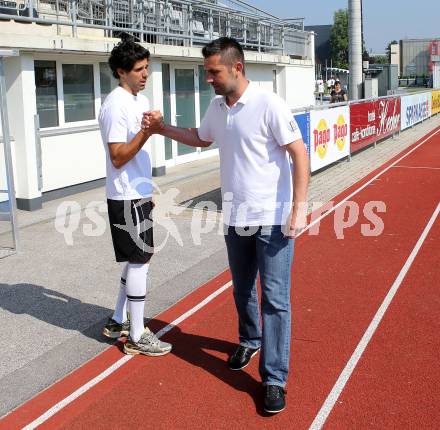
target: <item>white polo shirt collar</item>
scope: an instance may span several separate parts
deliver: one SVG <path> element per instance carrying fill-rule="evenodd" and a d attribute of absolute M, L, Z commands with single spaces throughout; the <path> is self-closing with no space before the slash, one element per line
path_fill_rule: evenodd
<path fill-rule="evenodd" d="M 249 100 L 254 93 L 256 88 L 254 83 L 250 81 L 248 81 L 248 85 L 243 93 L 239 99 L 233 106 L 229 107 L 226 101 L 226 97 L 224 96 L 223 95 L 220 99 L 219 97 L 219 103 L 220 107 L 228 109 L 232 109 L 238 105 L 245 105 Z"/>

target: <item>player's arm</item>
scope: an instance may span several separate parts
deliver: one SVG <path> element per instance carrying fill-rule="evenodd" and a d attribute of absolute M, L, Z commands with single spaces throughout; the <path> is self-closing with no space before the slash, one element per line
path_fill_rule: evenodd
<path fill-rule="evenodd" d="M 294 162 L 293 179 L 294 186 L 293 195 L 293 207 L 290 221 L 289 230 L 285 233 L 288 237 L 292 238 L 301 230 L 306 226 L 307 208 L 307 193 L 309 182 L 310 171 L 309 170 L 309 162 L 306 148 L 302 139 L 297 140 L 284 146 Z"/>
<path fill-rule="evenodd" d="M 206 147 L 210 146 L 212 142 L 208 142 L 200 139 L 198 135 L 197 128 L 182 128 L 169 125 L 164 125 L 157 133 L 164 136 L 193 147 Z"/>
<path fill-rule="evenodd" d="M 152 131 L 148 129 L 141 129 L 134 137 L 130 142 L 126 143 L 108 143 L 109 149 L 110 158 L 112 163 L 114 167 L 118 169 L 125 165 L 129 161 L 136 156 L 150 136 L 152 135 Z"/>

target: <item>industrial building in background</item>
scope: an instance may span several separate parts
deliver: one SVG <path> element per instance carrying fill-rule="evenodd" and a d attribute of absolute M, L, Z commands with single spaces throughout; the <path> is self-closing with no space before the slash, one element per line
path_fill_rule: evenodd
<path fill-rule="evenodd" d="M 333 25 L 311 25 L 303 28 L 307 31 L 314 32 L 315 36 L 315 55 L 316 75 L 323 78 L 329 76 L 326 76 L 326 69 L 332 67 L 331 48 L 331 44 L 330 42 Z"/>
<path fill-rule="evenodd" d="M 412 78 L 416 81 L 415 84 L 419 84 L 431 77 L 433 73 L 434 59 L 440 54 L 440 38 L 434 39 L 405 39 L 401 40 L 397 43 L 391 45 L 391 63 L 398 66 L 399 74 L 400 78 Z"/>
<path fill-rule="evenodd" d="M 214 93 L 205 80 L 201 47 L 206 43 L 221 36 L 235 37 L 245 48 L 247 77 L 258 85 L 277 93 L 293 108 L 314 105 L 315 70 L 314 57 L 314 34 L 304 30 L 302 19 L 284 21 L 250 6 L 239 0 L 228 0 L 204 2 L 176 0 L 0 0 L 0 49 L 15 49 L 19 56 L 4 58 L 4 66 L 10 123 L 12 160 L 18 208 L 29 210 L 40 209 L 42 202 L 105 184 L 105 155 L 96 118 L 103 100 L 116 84 L 107 64 L 107 58 L 122 31 L 132 34 L 139 42 L 145 44 L 152 54 L 149 79 L 145 92 L 153 108 L 161 110 L 169 123 L 185 127 L 197 127 Z M 165 175 L 167 167 L 217 155 L 218 151 L 213 144 L 208 150 L 189 147 L 159 136 L 155 136 L 147 142 L 151 151 L 154 175 Z"/>

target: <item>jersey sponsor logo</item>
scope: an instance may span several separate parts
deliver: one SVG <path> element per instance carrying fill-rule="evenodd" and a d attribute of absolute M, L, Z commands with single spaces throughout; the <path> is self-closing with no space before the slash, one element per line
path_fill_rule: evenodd
<path fill-rule="evenodd" d="M 289 124 L 292 130 L 293 132 L 294 130 L 294 132 L 298 130 L 298 127 L 296 121 L 290 121 Z"/>

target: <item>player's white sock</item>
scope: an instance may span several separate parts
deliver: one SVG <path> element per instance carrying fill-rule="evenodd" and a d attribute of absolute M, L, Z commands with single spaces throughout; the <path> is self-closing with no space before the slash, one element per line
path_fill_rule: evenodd
<path fill-rule="evenodd" d="M 145 329 L 144 324 L 144 313 L 146 290 L 147 272 L 148 274 L 149 264 L 138 264 L 128 263 L 126 288 L 128 304 L 130 315 L 130 336 L 133 341 L 137 342 Z"/>
<path fill-rule="evenodd" d="M 121 275 L 120 286 L 118 297 L 114 313 L 112 319 L 121 324 L 127 320 L 127 299 L 126 284 L 127 272 L 128 262 L 124 267 Z"/>

